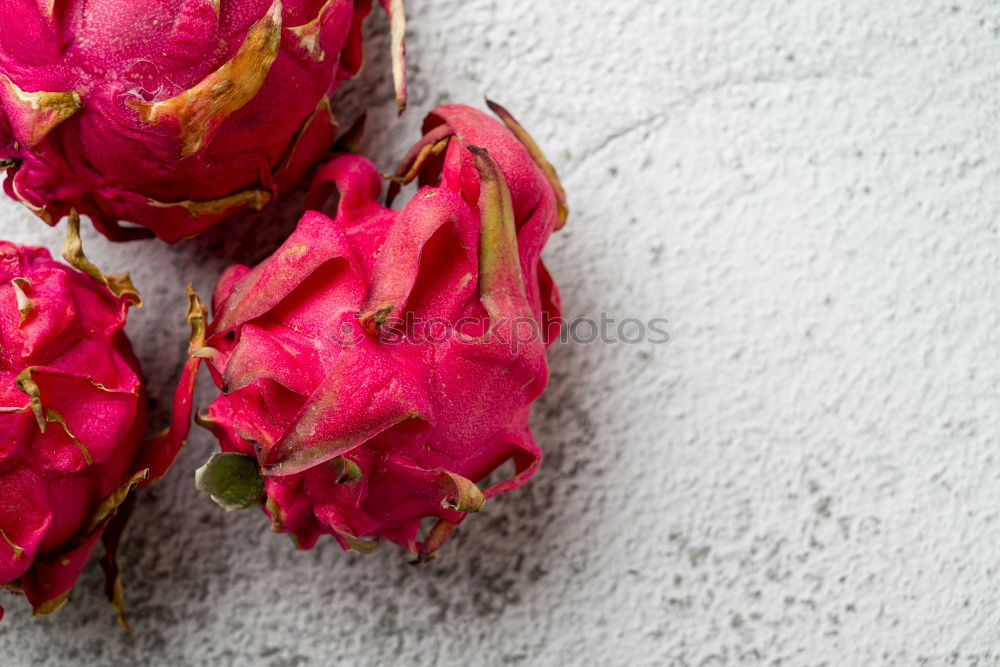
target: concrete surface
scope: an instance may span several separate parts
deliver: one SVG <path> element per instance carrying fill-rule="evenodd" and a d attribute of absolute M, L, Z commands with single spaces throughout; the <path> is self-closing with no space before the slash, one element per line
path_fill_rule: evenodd
<path fill-rule="evenodd" d="M 410 3 L 413 108 L 401 123 L 393 119 L 383 18 L 373 19 L 369 68 L 336 102 L 347 119 L 367 96 L 376 102 L 365 150 L 387 169 L 414 138 L 422 114 L 443 101 L 478 102 L 487 93 L 512 108 L 546 148 L 569 190 L 573 218 L 546 252 L 570 316 L 669 318 L 668 345 L 566 344 L 552 348 L 552 384 L 533 423 L 548 460 L 533 483 L 469 520 L 432 566 L 415 569 L 389 544 L 370 558 L 344 554 L 330 540 L 299 554 L 255 512 L 226 516 L 192 488 L 192 471 L 213 445 L 198 432 L 167 481 L 143 497 L 123 555 L 134 635 L 120 633 L 101 597 L 98 568 L 88 570 L 64 611 L 37 621 L 13 598 L 0 628 L 0 663 L 72 665 L 990 665 L 1000 664 L 1000 463 L 997 388 L 1000 381 L 1000 135 L 1000 4 L 987 1 L 740 0 L 642 1 L 436 0 Z M 236 223 L 206 238 L 170 248 L 152 242 L 120 246 L 88 234 L 85 247 L 103 268 L 131 270 L 148 303 L 128 324 L 149 376 L 161 423 L 183 346 L 182 283 L 191 279 L 206 294 L 218 270 L 235 258 L 254 262 L 288 231 L 275 224 L 252 234 Z M 7 201 L 0 205 L 2 237 L 59 248 L 62 237 Z"/>

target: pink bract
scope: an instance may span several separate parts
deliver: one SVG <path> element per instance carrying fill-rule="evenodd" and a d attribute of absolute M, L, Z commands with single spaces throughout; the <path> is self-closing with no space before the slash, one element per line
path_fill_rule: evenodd
<path fill-rule="evenodd" d="M 9 170 L 4 189 L 51 225 L 74 209 L 90 217 L 100 231 L 115 241 L 154 235 L 170 243 L 200 233 L 219 220 L 246 208 L 258 209 L 294 185 L 329 149 L 337 129 L 326 98 L 344 79 L 354 75 L 362 64 L 362 20 L 371 11 L 372 0 L 151 0 L 146 2 L 5 0 L 0 6 L 0 164 Z M 394 65 L 400 109 L 404 103 L 402 0 L 380 0 L 392 17 Z M 125 227 L 119 221 L 135 222 L 142 227 Z"/>
<path fill-rule="evenodd" d="M 197 474 L 197 485 L 230 510 L 262 503 L 275 531 L 290 533 L 300 548 L 311 549 L 320 534 L 332 534 L 345 550 L 368 552 L 384 537 L 427 560 L 469 512 L 479 511 L 486 499 L 519 488 L 536 472 L 543 456 L 529 429 L 530 404 L 543 392 L 548 376 L 546 349 L 558 324 L 559 302 L 555 285 L 539 259 L 545 242 L 566 217 L 565 198 L 554 171 L 522 128 L 501 107 L 491 104 L 507 125 L 466 106 L 444 106 L 431 113 L 424 124 L 425 135 L 401 164 L 396 184 L 418 179 L 422 186 L 400 212 L 380 205 L 381 175 L 368 159 L 340 155 L 319 170 L 298 228 L 274 254 L 255 268 L 231 266 L 217 282 L 205 344 L 193 354 L 205 361 L 222 393 L 197 420 L 219 438 L 222 449 Z M 478 484 L 508 461 L 513 461 L 513 475 L 481 490 Z M 334 220 L 318 211 L 332 189 L 339 197 Z M 429 516 L 435 524 L 423 538 L 420 523 Z"/>

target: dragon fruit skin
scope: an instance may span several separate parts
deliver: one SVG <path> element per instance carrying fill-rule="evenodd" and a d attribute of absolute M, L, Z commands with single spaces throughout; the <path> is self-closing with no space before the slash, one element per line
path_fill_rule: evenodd
<path fill-rule="evenodd" d="M 196 420 L 217 435 L 222 449 L 198 472 L 197 483 L 228 510 L 262 501 L 275 531 L 291 533 L 298 548 L 311 549 L 320 534 L 332 534 L 344 549 L 368 553 L 380 537 L 398 543 L 427 560 L 469 512 L 479 510 L 485 499 L 520 487 L 536 472 L 542 457 L 529 428 L 530 406 L 548 382 L 545 349 L 560 314 L 556 288 L 541 262 L 540 253 L 552 231 L 565 219 L 565 199 L 554 172 L 521 128 L 499 107 L 493 104 L 512 128 L 466 106 L 443 106 L 427 117 L 424 136 L 400 167 L 399 183 L 419 178 L 423 186 L 400 212 L 379 205 L 380 174 L 367 159 L 340 155 L 317 172 L 304 217 L 284 245 L 257 267 L 231 266 L 216 284 L 205 346 L 193 354 L 205 360 L 222 394 Z M 436 321 L 450 335 L 424 340 L 406 329 L 407 314 L 415 321 Z M 515 475 L 481 491 L 476 484 L 511 459 Z M 340 196 L 335 220 L 317 211 L 332 185 Z M 436 522 L 425 538 L 420 540 L 421 521 L 428 516 Z"/>
<path fill-rule="evenodd" d="M 103 540 L 107 551 L 102 563 L 108 577 L 108 597 L 121 611 L 122 597 L 114 551 L 132 503 L 131 490 L 163 474 L 177 452 L 166 447 L 166 435 L 154 444 L 141 441 L 146 422 L 146 396 L 139 363 L 123 330 L 129 308 L 142 302 L 126 275 L 104 275 L 83 255 L 78 236 L 79 218 L 72 217 L 64 257 L 76 268 L 54 261 L 47 250 L 0 241 L 0 434 L 0 581 L 4 587 L 25 594 L 38 616 L 60 609 L 97 542 Z"/>
<path fill-rule="evenodd" d="M 326 97 L 345 79 L 356 74 L 362 63 L 362 21 L 371 10 L 372 0 L 157 0 L 148 2 L 7 0 L 0 5 L 0 167 L 9 168 L 4 190 L 52 225 L 74 208 L 90 217 L 101 232 L 115 241 L 155 235 L 170 243 L 190 237 L 237 211 L 260 207 L 293 186 L 329 149 L 337 130 Z M 394 64 L 400 109 L 405 102 L 402 0 L 381 0 L 387 11 L 392 11 Z M 120 226 L 122 220 L 137 223 L 143 227 Z"/>

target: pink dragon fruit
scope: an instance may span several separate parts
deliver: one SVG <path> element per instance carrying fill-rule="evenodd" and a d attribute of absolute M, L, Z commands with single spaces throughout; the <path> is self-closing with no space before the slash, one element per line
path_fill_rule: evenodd
<path fill-rule="evenodd" d="M 146 397 L 139 364 L 123 331 L 128 309 L 142 301 L 126 275 L 103 275 L 83 254 L 78 233 L 79 219 L 71 214 L 64 256 L 76 269 L 54 261 L 47 250 L 0 241 L 0 413 L 0 581 L 5 588 L 24 593 L 38 616 L 60 609 L 98 540 L 104 540 L 106 551 L 102 564 L 107 574 L 109 599 L 121 610 L 122 597 L 114 551 L 131 506 L 131 490 L 163 474 L 180 444 L 167 435 L 145 445 L 141 442 L 146 422 Z"/>
<path fill-rule="evenodd" d="M 296 183 L 328 151 L 337 130 L 326 97 L 342 80 L 355 74 L 361 65 L 361 22 L 371 9 L 372 0 L 160 0 L 140 3 L 111 0 L 6 0 L 0 4 L 0 164 L 8 170 L 4 189 L 51 225 L 74 209 L 91 217 L 98 229 L 114 241 L 155 235 L 171 243 L 199 233 L 226 216 L 248 208 L 258 209 Z M 402 0 L 380 0 L 392 18 L 394 68 L 400 110 L 405 102 Z M 143 227 L 122 226 L 119 221 L 135 222 Z"/>
<path fill-rule="evenodd" d="M 319 170 L 307 202 L 308 211 L 284 245 L 257 267 L 231 266 L 216 284 L 205 346 L 192 353 L 205 361 L 222 393 L 196 421 L 219 437 L 221 448 L 196 475 L 196 485 L 229 510 L 262 503 L 275 531 L 290 533 L 298 548 L 311 549 L 321 533 L 332 534 L 344 549 L 368 553 L 379 538 L 388 538 L 427 560 L 469 512 L 479 511 L 485 499 L 520 487 L 537 471 L 542 455 L 529 430 L 529 409 L 547 383 L 546 345 L 558 325 L 557 291 L 539 256 L 551 232 L 566 219 L 565 197 L 553 170 L 521 127 L 500 107 L 492 105 L 508 126 L 466 106 L 444 106 L 427 117 L 424 137 L 406 157 L 395 180 L 399 185 L 419 177 L 422 187 L 400 212 L 379 205 L 380 172 L 364 157 L 341 155 Z M 477 484 L 510 460 L 514 465 L 513 475 L 482 490 Z M 318 212 L 332 188 L 340 195 L 335 220 Z M 420 534 L 424 518 L 435 520 L 425 537 Z"/>

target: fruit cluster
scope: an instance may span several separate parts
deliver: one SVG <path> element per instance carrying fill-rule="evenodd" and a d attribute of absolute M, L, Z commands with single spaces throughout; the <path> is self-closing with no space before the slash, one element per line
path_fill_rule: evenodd
<path fill-rule="evenodd" d="M 302 550 L 327 533 L 347 551 L 370 552 L 381 537 L 396 542 L 426 562 L 464 519 L 491 497 L 519 488 L 535 473 L 543 457 L 528 428 L 530 407 L 547 383 L 546 348 L 560 319 L 558 292 L 540 257 L 549 235 L 567 220 L 566 197 L 553 169 L 526 131 L 499 105 L 488 103 L 500 120 L 463 105 L 442 106 L 427 115 L 421 139 L 408 151 L 394 175 L 383 177 L 370 161 L 356 154 L 357 127 L 339 138 L 328 96 L 362 64 L 362 21 L 371 11 L 372 0 L 156 0 L 144 3 L 14 0 L 0 4 L 0 164 L 7 172 L 3 189 L 52 226 L 66 219 L 65 265 L 44 250 L 0 241 L 0 543 L 0 583 L 25 595 L 39 616 L 61 608 L 94 547 L 103 542 L 107 594 L 125 624 L 116 548 L 134 504 L 134 491 L 167 473 L 193 421 L 215 434 L 221 448 L 195 474 L 196 486 L 227 510 L 261 507 L 275 532 L 288 533 Z M 219 277 L 212 298 L 212 317 L 190 287 L 188 309 L 191 337 L 168 431 L 146 439 L 146 386 L 124 330 L 128 310 L 143 303 L 127 274 L 103 274 L 83 253 L 79 233 L 81 213 L 112 241 L 152 237 L 177 243 L 244 209 L 260 209 L 311 177 L 302 220 L 280 248 L 256 267 L 233 265 Z M 381 0 L 390 18 L 393 70 L 400 113 L 406 105 L 403 1 Z M 206 365 L 220 394 L 202 413 L 193 409 L 193 390 L 200 365 Z M 390 203 L 402 186 L 417 180 L 418 190 L 401 210 L 379 203 L 386 177 Z"/>

